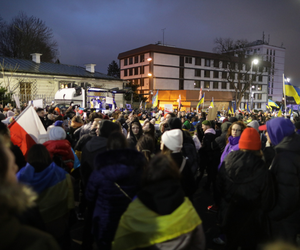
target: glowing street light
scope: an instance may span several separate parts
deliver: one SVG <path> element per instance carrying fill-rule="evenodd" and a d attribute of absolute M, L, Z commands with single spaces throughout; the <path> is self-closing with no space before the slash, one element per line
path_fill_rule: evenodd
<path fill-rule="evenodd" d="M 147 59 L 148 62 L 152 61 L 152 58 L 151 57 Z"/>
<path fill-rule="evenodd" d="M 152 73 L 148 73 L 148 76 L 151 77 L 152 75 Z"/>
<path fill-rule="evenodd" d="M 252 81 L 253 81 L 252 77 L 252 73 L 253 65 L 257 65 L 259 61 L 258 59 L 253 59 L 251 63 L 250 71 L 251 79 L 250 81 L 251 85 L 250 91 L 251 99 L 250 109 L 252 110 L 253 102 L 253 93 L 252 89 L 256 87 L 254 86 L 252 86 Z"/>

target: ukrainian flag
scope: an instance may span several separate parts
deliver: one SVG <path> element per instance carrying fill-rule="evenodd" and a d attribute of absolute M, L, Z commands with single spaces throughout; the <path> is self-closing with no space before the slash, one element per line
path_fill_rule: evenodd
<path fill-rule="evenodd" d="M 268 106 L 271 107 L 279 108 L 279 106 L 273 101 L 269 99 L 268 102 Z"/>
<path fill-rule="evenodd" d="M 228 105 L 228 114 L 231 114 L 231 111 Z"/>
<path fill-rule="evenodd" d="M 198 110 L 200 106 L 200 105 L 204 103 L 204 93 L 199 101 L 199 103 L 197 105 L 196 110 Z"/>
<path fill-rule="evenodd" d="M 282 117 L 282 106 L 278 113 L 277 117 Z"/>
<path fill-rule="evenodd" d="M 152 107 L 154 108 L 158 106 L 158 89 L 156 93 L 153 97 L 152 100 L 153 106 Z"/>
<path fill-rule="evenodd" d="M 245 105 L 245 110 L 248 112 L 250 112 L 249 106 L 247 101 L 247 103 Z"/>
<path fill-rule="evenodd" d="M 213 96 L 212 99 L 210 106 L 213 108 L 214 107 Z"/>
<path fill-rule="evenodd" d="M 271 109 L 272 112 L 272 107 L 269 106 L 268 103 L 266 103 L 266 107 L 269 111 Z"/>
<path fill-rule="evenodd" d="M 287 82 L 286 78 L 284 78 L 285 94 L 287 96 L 293 97 L 296 103 L 299 104 L 300 104 L 300 88 L 292 85 L 288 82 Z"/>

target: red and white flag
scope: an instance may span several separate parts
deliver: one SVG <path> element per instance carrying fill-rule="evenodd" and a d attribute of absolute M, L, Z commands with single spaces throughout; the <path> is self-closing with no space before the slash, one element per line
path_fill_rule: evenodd
<path fill-rule="evenodd" d="M 39 142 L 38 141 L 39 135 L 44 134 L 46 134 L 46 131 L 38 115 L 35 110 L 32 106 L 28 106 L 15 120 L 14 122 L 9 125 L 10 132 L 11 136 L 11 140 L 13 144 L 19 146 L 24 156 L 26 157 L 27 153 L 31 146 Z"/>

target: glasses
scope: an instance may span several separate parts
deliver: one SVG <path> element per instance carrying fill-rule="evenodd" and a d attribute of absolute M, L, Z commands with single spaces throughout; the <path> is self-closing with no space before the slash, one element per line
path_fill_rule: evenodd
<path fill-rule="evenodd" d="M 241 132 L 241 130 L 239 129 L 232 129 L 233 132 Z"/>

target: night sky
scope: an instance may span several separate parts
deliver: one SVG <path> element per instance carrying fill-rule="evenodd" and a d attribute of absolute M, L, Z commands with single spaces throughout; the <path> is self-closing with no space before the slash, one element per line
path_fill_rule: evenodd
<path fill-rule="evenodd" d="M 163 30 L 165 28 L 164 43 L 180 48 L 211 52 L 214 46 L 214 39 L 218 37 L 237 39 L 245 39 L 249 41 L 261 40 L 264 32 L 266 41 L 270 35 L 270 45 L 279 46 L 283 45 L 286 49 L 285 66 L 285 75 L 291 79 L 292 84 L 300 86 L 300 65 L 298 61 L 300 54 L 300 0 L 167 0 L 53 0 L 49 1 L 39 0 L 12 0 L 2 2 L 0 6 L 0 16 L 8 22 L 21 11 L 25 12 L 28 16 L 32 15 L 41 19 L 50 27 L 59 46 L 59 58 L 61 63 L 66 64 L 83 66 L 87 63 L 97 63 L 96 70 L 106 74 L 108 65 L 112 60 L 116 60 L 119 53 L 163 40 Z"/>

